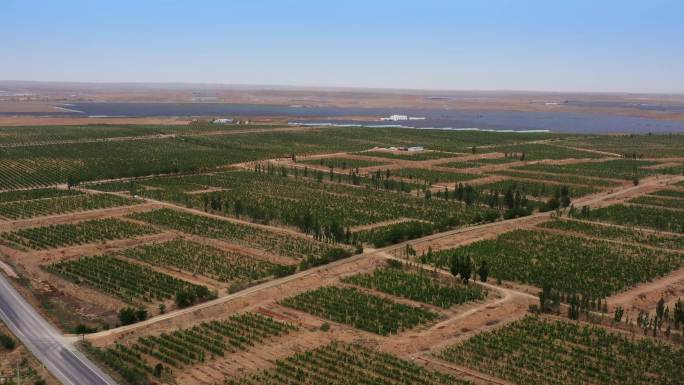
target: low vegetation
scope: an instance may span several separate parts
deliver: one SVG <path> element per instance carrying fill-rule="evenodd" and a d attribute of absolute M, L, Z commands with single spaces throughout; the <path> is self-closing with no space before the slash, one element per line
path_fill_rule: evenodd
<path fill-rule="evenodd" d="M 179 306 L 184 307 L 196 302 L 204 301 L 216 297 L 204 286 L 195 285 L 162 273 L 153 270 L 148 267 L 132 263 L 108 255 L 85 257 L 74 260 L 64 261 L 47 266 L 46 269 L 51 272 L 79 285 L 85 285 L 113 296 L 117 297 L 125 302 L 132 303 L 163 301 L 175 298 Z"/>
<path fill-rule="evenodd" d="M 465 342 L 447 349 L 437 354 L 441 358 L 517 384 L 561 385 L 568 384 L 601 384 L 620 385 L 629 384 L 640 385 L 655 384 L 672 385 L 681 383 L 681 366 L 684 349 L 661 344 L 647 338 L 635 339 L 622 334 L 609 332 L 600 327 L 534 317 L 527 317 L 494 331 L 481 333 L 470 338 Z"/>
<path fill-rule="evenodd" d="M 155 228 L 113 218 L 86 221 L 75 223 L 50 225 L 46 226 L 22 229 L 2 234 L 2 239 L 14 247 L 36 249 L 44 249 L 85 244 L 121 239 L 153 234 L 157 232 Z"/>
<path fill-rule="evenodd" d="M 274 368 L 258 372 L 252 376 L 239 379 L 227 379 L 224 385 L 272 385 L 315 384 L 344 385 L 349 384 L 418 385 L 464 385 L 469 383 L 438 371 L 432 370 L 386 353 L 381 353 L 359 345 L 335 342 L 314 350 L 297 354 L 282 360 L 276 360 Z"/>
<path fill-rule="evenodd" d="M 456 283 L 453 279 L 447 280 L 421 269 L 414 271 L 408 271 L 399 266 L 394 266 L 378 268 L 369 274 L 363 273 L 344 278 L 342 282 L 376 290 L 396 296 L 445 308 L 471 301 L 482 300 L 486 294 L 479 286 Z"/>
<path fill-rule="evenodd" d="M 399 332 L 436 319 L 438 314 L 428 310 L 399 303 L 373 295 L 364 293 L 354 288 L 327 286 L 291 297 L 281 301 L 283 305 L 334 321 L 350 325 L 359 329 L 382 335 L 395 334 Z"/>

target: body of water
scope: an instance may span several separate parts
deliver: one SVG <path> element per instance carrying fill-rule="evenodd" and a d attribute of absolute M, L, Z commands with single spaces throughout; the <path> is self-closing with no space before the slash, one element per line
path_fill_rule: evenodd
<path fill-rule="evenodd" d="M 366 125 L 399 125 L 420 128 L 441 128 L 454 129 L 473 128 L 485 130 L 549 130 L 555 132 L 596 133 L 621 132 L 634 133 L 647 133 L 684 132 L 684 121 L 665 120 L 583 113 L 555 112 L 487 111 L 467 111 L 436 109 L 406 109 L 290 106 L 249 104 L 199 103 L 104 103 L 72 103 L 63 105 L 66 110 L 54 113 L 28 113 L 24 115 L 82 116 L 99 117 L 148 117 L 152 116 L 173 117 L 236 117 L 245 118 L 261 116 L 289 118 L 291 122 Z M 380 122 L 379 118 L 397 114 L 426 118 L 423 120 L 417 120 L 393 122 Z M 343 119 L 350 116 L 372 116 L 373 120 L 364 121 Z M 12 115 L 12 113 L 2 113 L 2 115 Z"/>

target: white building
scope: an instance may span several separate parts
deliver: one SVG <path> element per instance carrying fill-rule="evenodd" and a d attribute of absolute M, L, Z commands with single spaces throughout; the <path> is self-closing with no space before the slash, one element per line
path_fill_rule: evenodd
<path fill-rule="evenodd" d="M 383 118 L 381 118 L 381 120 L 386 121 L 406 121 L 410 118 L 406 115 L 402 115 L 394 114 L 389 117 Z"/>
<path fill-rule="evenodd" d="M 212 123 L 215 124 L 228 124 L 233 123 L 233 119 L 227 118 L 218 118 L 220 119 L 216 119 L 212 120 Z"/>

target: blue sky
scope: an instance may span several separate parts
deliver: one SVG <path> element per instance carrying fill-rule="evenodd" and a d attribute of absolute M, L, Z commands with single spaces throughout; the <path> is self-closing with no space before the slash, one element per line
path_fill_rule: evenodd
<path fill-rule="evenodd" d="M 445 89 L 498 89 L 572 91 L 684 92 L 684 1 L 542 0 L 403 1 L 367 0 L 363 1 L 263 0 L 240 1 L 100 0 L 0 0 L 0 79 L 114 82 L 186 82 Z"/>

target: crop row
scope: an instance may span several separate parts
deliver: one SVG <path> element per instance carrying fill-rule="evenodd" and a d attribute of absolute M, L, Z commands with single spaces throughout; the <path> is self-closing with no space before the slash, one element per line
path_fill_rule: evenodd
<path fill-rule="evenodd" d="M 28 218 L 47 215 L 68 213 L 82 211 L 101 209 L 136 204 L 137 202 L 131 199 L 107 194 L 81 194 L 83 195 L 68 196 L 53 198 L 28 200 L 5 203 L 0 203 L 0 215 L 8 218 L 15 219 Z"/>
<path fill-rule="evenodd" d="M 533 172 L 508 169 L 506 170 L 495 171 L 494 174 L 518 178 L 529 179 L 541 181 L 555 182 L 568 185 L 581 185 L 590 186 L 595 188 L 620 187 L 620 182 L 615 181 L 608 179 L 585 177 L 577 175 L 565 174 L 555 174 L 540 172 Z"/>
<path fill-rule="evenodd" d="M 664 189 L 663 190 L 659 190 L 654 192 L 651 192 L 650 195 L 653 195 L 665 197 L 680 198 L 684 198 L 684 191 L 680 190 Z"/>
<path fill-rule="evenodd" d="M 646 135 L 599 135 L 601 136 L 571 138 L 566 141 L 570 146 L 612 152 L 628 158 L 657 158 L 680 157 L 684 156 L 684 135 L 678 134 L 663 134 L 659 135 L 650 134 Z"/>
<path fill-rule="evenodd" d="M 74 223 L 50 225 L 46 226 L 22 229 L 2 234 L 2 239 L 17 247 L 25 247 L 33 249 L 45 249 L 91 243 L 110 240 L 130 238 L 145 235 L 153 234 L 157 231 L 150 227 L 113 218 L 106 218 Z"/>
<path fill-rule="evenodd" d="M 358 159 L 335 157 L 336 158 L 324 158 L 301 160 L 297 161 L 300 163 L 315 165 L 328 168 L 340 169 L 344 170 L 374 166 L 378 166 L 388 164 L 387 162 L 377 161 Z"/>
<path fill-rule="evenodd" d="M 569 196 L 575 198 L 580 197 L 598 192 L 599 190 L 595 188 L 587 186 L 563 186 L 555 184 L 522 180 L 504 180 L 475 186 L 479 190 L 504 192 L 510 189 L 516 190 L 526 195 L 537 197 L 549 197 L 555 194 L 560 195 L 561 188 L 564 187 L 569 191 Z"/>
<path fill-rule="evenodd" d="M 462 153 L 435 151 L 409 152 L 401 152 L 399 153 L 383 151 L 367 151 L 355 153 L 355 154 L 372 157 L 414 161 L 421 161 L 444 158 L 451 158 L 463 155 Z"/>
<path fill-rule="evenodd" d="M 630 199 L 628 203 L 653 206 L 658 206 L 666 208 L 675 209 L 684 209 L 684 199 L 678 198 L 672 198 L 661 196 L 649 195 L 645 195 Z"/>
<path fill-rule="evenodd" d="M 256 313 L 235 314 L 226 320 L 205 322 L 195 326 L 168 333 L 139 337 L 137 341 L 129 346 L 118 343 L 112 347 L 102 349 L 94 348 L 89 349 L 98 359 L 113 369 L 129 384 L 147 384 L 156 383 L 153 377 L 159 377 L 174 370 L 223 356 L 227 353 L 243 351 L 275 337 L 285 335 L 297 329 L 295 327 Z"/>
<path fill-rule="evenodd" d="M 389 354 L 376 351 L 357 344 L 349 344 L 338 342 L 334 342 L 328 345 L 309 351 L 297 354 L 282 360 L 276 360 L 274 368 L 258 372 L 248 377 L 240 379 L 227 379 L 225 385 L 292 385 L 296 384 L 309 385 L 319 384 L 338 385 L 362 384 L 369 385 L 465 385 L 470 383 L 451 376 L 399 358 Z"/>
<path fill-rule="evenodd" d="M 684 249 L 684 236 L 665 234 L 660 234 L 649 231 L 619 227 L 597 223 L 577 221 L 575 220 L 553 220 L 542 223 L 539 227 L 559 230 L 565 232 L 571 233 L 608 240 L 645 244 L 650 246 L 671 249 Z"/>
<path fill-rule="evenodd" d="M 491 165 L 511 163 L 517 162 L 519 160 L 514 157 L 504 157 L 502 158 L 485 158 L 470 160 L 460 161 L 456 161 L 440 164 L 438 165 L 441 167 L 446 167 L 458 169 L 471 168 L 476 168 Z"/>
<path fill-rule="evenodd" d="M 477 266 L 486 261 L 490 269 L 491 275 L 499 279 L 516 281 L 541 287 L 549 287 L 569 295 L 577 293 L 595 298 L 601 298 L 635 285 L 664 275 L 682 266 L 684 259 L 680 254 L 653 250 L 648 248 L 630 245 L 619 245 L 612 242 L 591 239 L 570 235 L 563 235 L 542 231 L 517 230 L 504 234 L 495 239 L 481 241 L 455 249 L 440 251 L 427 256 L 425 260 L 446 268 L 451 266 L 452 258 L 460 256 L 470 256 Z"/>
<path fill-rule="evenodd" d="M 205 276 L 223 282 L 247 282 L 261 279 L 282 271 L 285 267 L 238 253 L 220 250 L 213 247 L 181 239 L 177 239 L 161 243 L 144 245 L 134 248 L 127 249 L 122 252 L 127 257 L 137 259 L 155 265 L 165 267 L 175 267 L 184 271 Z"/>
<path fill-rule="evenodd" d="M 571 174 L 607 178 L 632 180 L 641 178 L 658 173 L 657 170 L 642 168 L 644 167 L 657 165 L 659 162 L 625 159 L 617 159 L 601 162 L 590 162 L 560 165 L 537 164 L 515 167 L 517 169 L 528 171 L 536 171 L 552 173 Z"/>
<path fill-rule="evenodd" d="M 416 272 L 408 271 L 398 267 L 376 268 L 371 274 L 362 273 L 345 278 L 343 282 L 385 292 L 392 295 L 438 306 L 445 308 L 449 308 L 455 305 L 483 299 L 485 294 L 479 286 L 473 285 L 461 285 L 453 281 L 449 284 L 441 281 L 436 277 L 431 277 L 427 271 L 420 269 Z"/>
<path fill-rule="evenodd" d="M 78 285 L 86 285 L 108 294 L 119 298 L 128 303 L 164 301 L 172 298 L 180 291 L 191 293 L 195 296 L 195 301 L 203 301 L 213 297 L 206 287 L 192 284 L 187 282 L 153 270 L 148 267 L 132 263 L 107 255 L 83 257 L 78 259 L 59 262 L 45 267 L 48 271 Z"/>
<path fill-rule="evenodd" d="M 599 158 L 603 156 L 594 152 L 593 152 L 565 147 L 558 145 L 539 143 L 533 143 L 527 144 L 505 145 L 492 148 L 499 152 L 519 154 L 518 156 L 524 160 L 558 159 L 564 159 L 575 158 L 579 159 L 594 158 Z"/>
<path fill-rule="evenodd" d="M 399 332 L 436 319 L 438 314 L 428 310 L 399 303 L 373 295 L 367 294 L 353 288 L 343 287 L 327 286 L 311 291 L 305 292 L 281 301 L 283 305 L 334 321 L 350 325 L 359 329 L 382 335 L 394 334 Z"/>
<path fill-rule="evenodd" d="M 147 212 L 131 214 L 132 218 L 144 221 L 152 224 L 185 232 L 191 234 L 213 238 L 235 243 L 243 246 L 259 248 L 275 254 L 293 258 L 302 259 L 323 258 L 332 254 L 344 254 L 345 250 L 301 236 L 270 231 L 259 227 L 237 223 L 201 215 L 195 215 L 167 208 Z"/>
<path fill-rule="evenodd" d="M 243 217 L 262 222 L 273 222 L 297 227 L 303 231 L 323 239 L 345 240 L 345 230 L 349 227 L 393 220 L 406 217 L 437 223 L 447 223 L 454 226 L 480 221 L 483 216 L 493 213 L 498 217 L 498 212 L 478 207 L 468 207 L 456 201 L 430 200 L 408 194 L 398 194 L 370 188 L 362 188 L 332 183 L 324 183 L 303 177 L 296 178 L 259 172 L 228 172 L 221 175 L 166 178 L 158 178 L 144 182 L 159 187 L 161 183 L 178 183 L 182 186 L 186 183 L 203 184 L 204 188 L 227 189 L 203 194 L 189 194 L 174 187 L 164 186 L 162 190 L 157 189 L 141 192 L 146 196 L 175 202 L 188 206 L 201 208 L 209 212 L 230 216 Z"/>
<path fill-rule="evenodd" d="M 684 233 L 684 215 L 680 212 L 663 208 L 618 204 L 594 209 L 585 209 L 573 212 L 572 215 L 577 218 L 598 221 L 607 222 L 620 225 L 627 225 L 643 227 L 664 231 Z"/>
<path fill-rule="evenodd" d="M 550 320 L 527 317 L 494 331 L 481 333 L 472 337 L 462 344 L 448 348 L 439 354 L 441 358 L 517 384 L 558 385 L 648 385 L 653 384 L 670 385 L 681 384 L 681 373 L 684 356 L 684 349 L 662 344 L 646 338 L 634 339 L 622 334 L 612 333 L 598 326 L 590 326 L 558 320 Z"/>
<path fill-rule="evenodd" d="M 352 234 L 353 241 L 357 242 L 373 244 L 374 247 L 378 248 L 408 240 L 422 237 L 433 233 L 437 231 L 439 227 L 429 222 L 417 221 L 406 221 L 367 229 L 358 231 Z"/>
<path fill-rule="evenodd" d="M 402 168 L 404 169 L 392 170 L 392 175 L 398 177 L 414 180 L 424 181 L 430 184 L 441 183 L 448 182 L 446 183 L 463 182 L 481 177 L 480 175 L 474 174 L 459 173 L 455 172 L 440 171 L 422 168 Z"/>
<path fill-rule="evenodd" d="M 4 203 L 22 201 L 46 198 L 53 198 L 79 195 L 83 194 L 81 191 L 70 189 L 69 190 L 53 188 L 37 188 L 39 189 L 19 190 L 0 192 L 0 203 Z"/>

